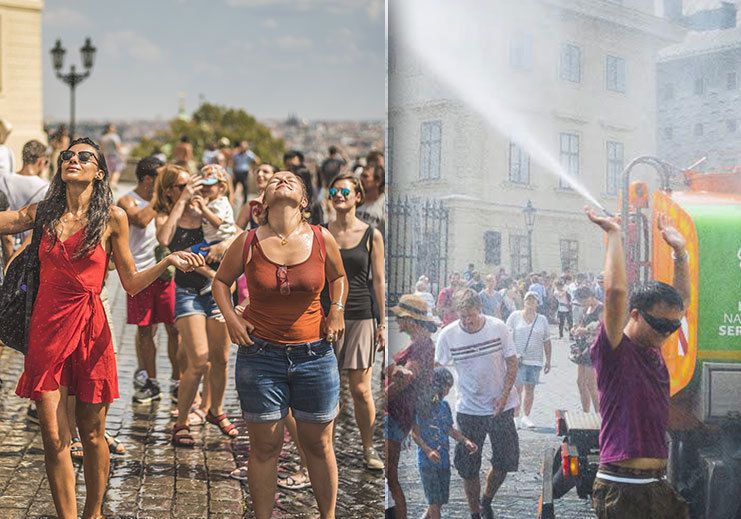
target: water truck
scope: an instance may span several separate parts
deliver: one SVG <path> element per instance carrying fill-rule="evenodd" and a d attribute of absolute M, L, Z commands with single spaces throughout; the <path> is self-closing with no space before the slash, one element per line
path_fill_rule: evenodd
<path fill-rule="evenodd" d="M 663 240 L 657 225 L 659 213 L 667 214 L 687 241 L 691 286 L 690 302 L 680 329 L 663 344 L 662 352 L 670 377 L 670 414 L 668 436 L 669 455 L 666 479 L 689 504 L 692 519 L 741 519 L 741 170 L 706 173 L 683 171 L 654 157 L 638 157 L 624 169 L 618 210 L 622 216 L 628 278 L 631 286 L 653 279 L 671 284 L 673 276 L 672 250 Z M 556 410 L 556 432 L 563 440 L 559 448 L 548 448 L 544 454 L 543 486 L 539 504 L 539 518 L 546 519 L 556 518 L 556 500 L 574 488 L 580 497 L 589 499 L 599 460 L 598 436 L 600 424 L 599 414 L 568 410 Z M 652 193 L 646 182 L 630 182 L 631 169 L 640 164 L 653 166 L 660 176 L 659 188 Z M 685 186 L 675 190 L 671 184 L 680 172 Z"/>

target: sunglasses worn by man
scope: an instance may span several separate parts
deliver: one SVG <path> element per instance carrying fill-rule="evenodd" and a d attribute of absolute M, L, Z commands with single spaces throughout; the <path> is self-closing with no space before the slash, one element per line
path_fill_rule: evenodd
<path fill-rule="evenodd" d="M 681 320 L 669 319 L 656 317 L 643 310 L 639 310 L 640 314 L 653 330 L 662 335 L 669 335 L 673 333 L 681 327 Z"/>

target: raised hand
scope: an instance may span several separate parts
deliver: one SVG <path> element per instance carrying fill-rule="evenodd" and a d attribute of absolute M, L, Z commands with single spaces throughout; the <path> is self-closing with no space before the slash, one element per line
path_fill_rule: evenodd
<path fill-rule="evenodd" d="M 584 212 L 591 221 L 599 226 L 606 232 L 621 232 L 621 220 L 619 216 L 610 217 L 598 215 L 591 207 L 585 207 Z"/>
<path fill-rule="evenodd" d="M 178 251 L 168 255 L 168 260 L 171 265 L 184 272 L 189 272 L 199 267 L 206 266 L 202 256 L 193 253 L 188 251 Z"/>
<path fill-rule="evenodd" d="M 682 234 L 675 227 L 672 220 L 664 213 L 659 213 L 657 221 L 659 231 L 661 232 L 662 237 L 667 244 L 674 249 L 675 252 L 684 252 L 686 245 L 686 240 Z"/>
<path fill-rule="evenodd" d="M 179 199 L 185 202 L 189 202 L 193 196 L 201 191 L 202 187 L 202 182 L 203 178 L 199 175 L 191 177 L 186 186 L 182 189 L 181 194 Z"/>

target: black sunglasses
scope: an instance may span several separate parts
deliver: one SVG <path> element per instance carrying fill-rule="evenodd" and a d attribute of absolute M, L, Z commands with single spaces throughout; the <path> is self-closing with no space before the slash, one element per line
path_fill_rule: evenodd
<path fill-rule="evenodd" d="M 77 156 L 80 163 L 89 163 L 93 158 L 97 160 L 96 156 L 94 152 L 86 151 L 75 152 L 71 150 L 65 150 L 60 153 L 60 156 L 63 161 L 66 162 L 70 160 L 75 156 Z"/>
<path fill-rule="evenodd" d="M 681 327 L 681 320 L 668 319 L 655 317 L 642 310 L 638 310 L 640 314 L 653 330 L 663 335 L 669 335 L 673 333 Z"/>

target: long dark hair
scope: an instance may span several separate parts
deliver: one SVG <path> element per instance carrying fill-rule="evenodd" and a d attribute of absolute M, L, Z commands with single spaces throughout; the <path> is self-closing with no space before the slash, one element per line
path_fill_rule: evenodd
<path fill-rule="evenodd" d="M 68 149 L 77 144 L 83 144 L 93 147 L 96 151 L 96 157 L 99 170 L 104 172 L 103 180 L 93 180 L 93 191 L 87 211 L 87 222 L 83 245 L 73 257 L 78 258 L 89 255 L 101 241 L 104 232 L 110 218 L 110 209 L 113 204 L 113 195 L 109 185 L 109 171 L 104 157 L 98 144 L 89 138 L 79 138 L 72 141 Z M 58 238 L 56 230 L 59 224 L 61 216 L 65 213 L 67 200 L 66 195 L 67 187 L 62 178 L 61 168 L 62 159 L 60 155 L 57 160 L 57 172 L 52 179 L 45 199 L 38 204 L 36 219 L 52 240 L 51 245 L 55 244 Z"/>

